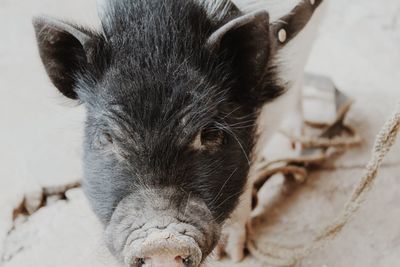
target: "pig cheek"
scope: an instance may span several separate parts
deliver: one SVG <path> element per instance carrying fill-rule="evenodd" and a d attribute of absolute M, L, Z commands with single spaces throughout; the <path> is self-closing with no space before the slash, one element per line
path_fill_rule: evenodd
<path fill-rule="evenodd" d="M 106 226 L 109 222 L 119 202 L 132 191 L 132 187 L 131 176 L 127 175 L 120 166 L 118 161 L 96 151 L 90 150 L 85 152 L 84 167 L 84 173 L 83 188 L 93 210 L 102 223 Z"/>
<path fill-rule="evenodd" d="M 104 234 L 106 244 L 110 251 L 120 262 L 124 262 L 124 257 L 123 252 L 126 245 L 128 239 L 134 231 L 136 233 L 136 237 L 140 239 L 145 237 L 147 233 L 138 230 L 144 226 L 144 222 L 140 222 L 140 220 L 132 222 L 133 221 L 132 216 L 127 215 L 128 212 L 140 214 L 140 208 L 132 208 L 130 211 L 124 209 L 115 211 L 110 222 L 106 228 Z"/>
<path fill-rule="evenodd" d="M 227 177 L 214 186 L 213 190 L 214 192 L 210 199 L 212 199 L 207 201 L 208 209 L 212 212 L 214 219 L 219 223 L 224 223 L 229 217 L 233 211 L 237 206 L 244 191 L 247 179 L 246 180 L 247 175 L 246 166 L 242 167 L 238 166 L 236 170 L 232 171 L 230 170 L 225 172 L 220 176 Z"/>

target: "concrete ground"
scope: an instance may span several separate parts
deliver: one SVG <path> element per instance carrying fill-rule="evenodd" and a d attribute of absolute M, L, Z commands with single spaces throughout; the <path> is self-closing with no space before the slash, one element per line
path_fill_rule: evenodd
<path fill-rule="evenodd" d="M 96 23 L 94 0 L 0 0 L 0 233 L 0 266 L 9 267 L 116 266 L 102 243 L 101 228 L 88 206 L 81 189 L 75 187 L 82 177 L 80 158 L 82 133 L 83 110 L 59 96 L 46 77 L 38 57 L 30 21 L 32 16 L 43 13 L 75 19 L 81 22 Z M 337 85 L 356 100 L 348 121 L 362 134 L 363 144 L 313 174 L 305 184 L 283 190 L 279 178 L 267 185 L 270 196 L 257 220 L 261 224 L 257 231 L 260 247 L 267 240 L 289 245 L 301 244 L 309 240 L 338 214 L 359 178 L 368 159 L 374 137 L 400 96 L 400 2 L 396 0 L 377 1 L 373 0 L 334 0 L 331 5 L 307 69 L 313 72 L 327 75 L 333 78 Z M 386 160 L 375 185 L 361 209 L 338 237 L 322 250 L 315 252 L 297 265 L 303 267 L 385 267 L 400 266 L 400 149 L 398 144 Z M 235 265 L 226 260 L 209 266 L 266 266 L 249 256 L 244 262 Z M 37 211 L 44 197 L 46 205 Z M 21 213 L 26 216 L 12 216 Z"/>

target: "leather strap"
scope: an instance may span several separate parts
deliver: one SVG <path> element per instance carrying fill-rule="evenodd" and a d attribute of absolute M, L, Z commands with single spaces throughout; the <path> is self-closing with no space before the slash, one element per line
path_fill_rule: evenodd
<path fill-rule="evenodd" d="M 324 0 L 303 0 L 300 4 L 295 7 L 289 14 L 279 19 L 275 22 L 271 24 L 271 32 L 277 41 L 277 49 L 282 47 L 289 42 L 302 31 L 311 19 L 315 11 Z"/>

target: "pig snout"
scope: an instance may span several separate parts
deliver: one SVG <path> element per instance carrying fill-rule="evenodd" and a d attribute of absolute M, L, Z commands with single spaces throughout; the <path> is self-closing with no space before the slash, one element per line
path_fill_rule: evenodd
<path fill-rule="evenodd" d="M 179 195 L 178 191 L 161 189 L 159 190 L 141 190 L 127 196 L 119 203 L 105 231 L 106 242 L 111 252 L 127 266 L 134 267 L 198 267 L 211 252 L 218 241 L 221 228 L 215 221 L 208 208 L 201 200 L 191 197 Z"/>
<path fill-rule="evenodd" d="M 147 237 L 145 241 L 141 245 L 130 248 L 130 253 L 127 253 L 127 257 L 126 261 L 130 262 L 130 266 L 147 267 L 194 267 L 199 265 L 202 259 L 202 253 L 200 248 L 195 241 L 195 240 L 187 236 L 174 233 L 174 234 L 169 231 L 165 231 L 161 232 L 155 232 Z"/>

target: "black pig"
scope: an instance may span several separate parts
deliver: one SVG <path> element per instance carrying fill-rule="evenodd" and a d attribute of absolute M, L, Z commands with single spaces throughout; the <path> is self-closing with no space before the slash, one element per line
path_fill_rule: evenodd
<path fill-rule="evenodd" d="M 226 241 L 226 251 L 238 261 L 242 258 L 247 213 L 235 223 L 235 208 L 248 210 L 249 200 L 244 193 L 248 188 L 250 167 L 257 154 L 255 148 L 260 130 L 257 126 L 266 104 L 278 98 L 289 88 L 288 81 L 279 74 L 270 27 L 269 16 L 266 11 L 244 14 L 231 1 L 182 0 L 114 0 L 107 3 L 101 16 L 102 30 L 94 31 L 72 24 L 49 18 L 34 18 L 34 23 L 41 57 L 50 79 L 62 94 L 85 105 L 87 113 L 84 147 L 84 189 L 96 214 L 104 225 L 106 242 L 110 250 L 121 263 L 130 266 L 199 266 L 214 249 L 221 237 L 222 228 L 230 217 L 235 231 Z M 282 111 L 267 113 L 274 121 L 280 121 Z M 242 204 L 238 205 L 242 195 Z"/>

